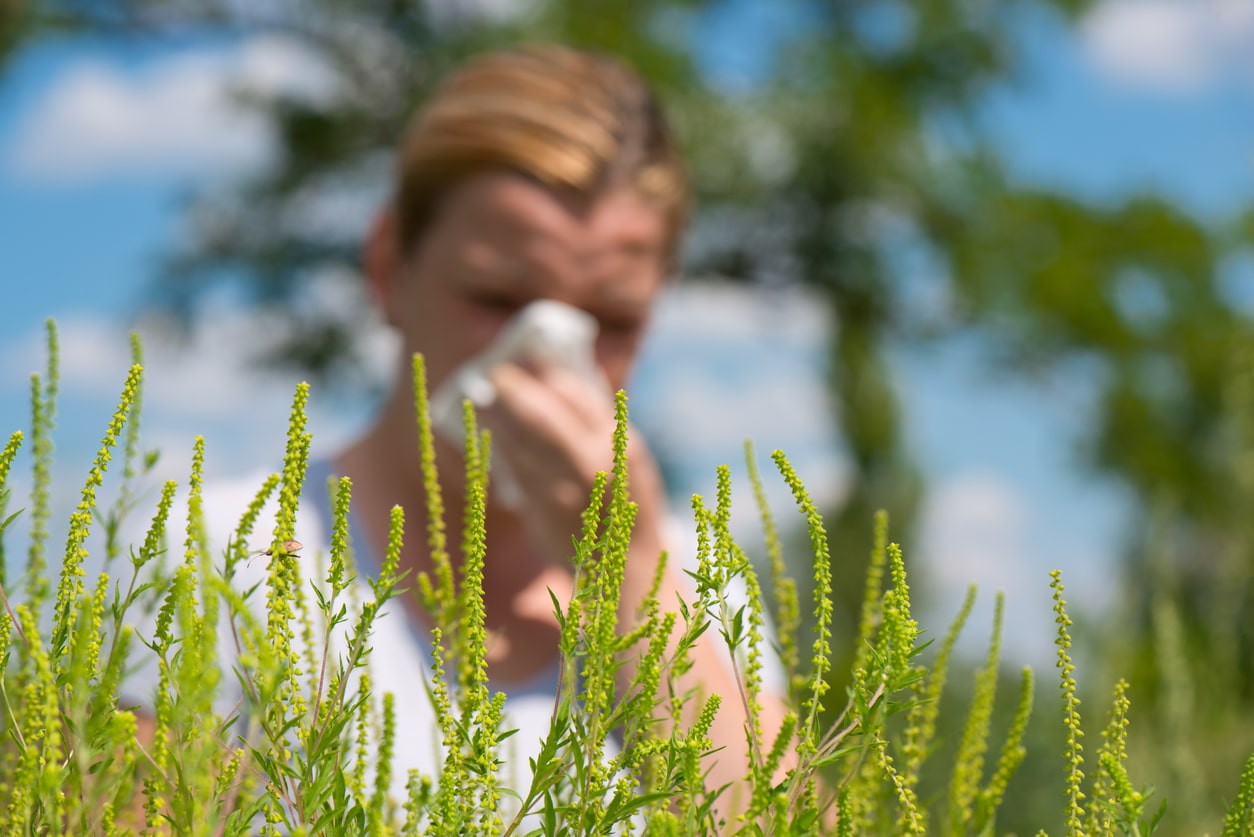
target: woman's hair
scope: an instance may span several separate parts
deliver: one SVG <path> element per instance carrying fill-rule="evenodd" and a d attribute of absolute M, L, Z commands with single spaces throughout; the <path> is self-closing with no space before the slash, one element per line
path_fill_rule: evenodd
<path fill-rule="evenodd" d="M 625 64 L 606 56 L 559 46 L 539 46 L 484 55 L 467 63 L 442 84 L 411 124 L 402 145 L 399 162 L 399 187 L 395 198 L 399 240 L 406 251 L 415 247 L 431 224 L 445 195 L 471 175 L 492 170 L 515 171 L 560 192 L 591 200 L 611 188 L 630 187 L 665 213 L 668 232 L 666 257 L 673 259 L 688 212 L 688 187 L 684 168 L 657 100 L 643 80 Z"/>

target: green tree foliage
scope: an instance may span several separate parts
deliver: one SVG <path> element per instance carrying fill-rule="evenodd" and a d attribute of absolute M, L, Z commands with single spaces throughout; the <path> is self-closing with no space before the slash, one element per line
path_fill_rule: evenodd
<path fill-rule="evenodd" d="M 2 72 L 11 56 L 29 34 L 31 15 L 30 4 L 25 0 L 0 0 L 0 72 Z"/>

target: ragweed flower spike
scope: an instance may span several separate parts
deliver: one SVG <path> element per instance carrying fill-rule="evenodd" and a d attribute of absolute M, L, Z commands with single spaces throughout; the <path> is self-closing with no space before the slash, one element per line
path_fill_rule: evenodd
<path fill-rule="evenodd" d="M 58 667 L 74 629 L 76 606 L 83 593 L 85 572 L 82 565 L 88 554 L 86 543 L 93 522 L 96 518 L 96 489 L 101 486 L 114 448 L 127 420 L 140 385 L 143 369 L 134 365 L 129 372 L 117 407 L 112 416 L 82 491 L 80 502 L 72 515 L 57 592 L 53 633 L 49 651 L 51 658 Z"/>
<path fill-rule="evenodd" d="M 1025 667 L 1022 671 L 1018 702 L 992 778 L 980 794 L 974 831 L 978 833 L 985 833 L 1003 799 L 1009 780 L 1022 762 L 1027 752 L 1022 742 L 1032 710 L 1034 694 L 1034 682 L 1032 670 Z"/>
<path fill-rule="evenodd" d="M 424 605 L 438 621 L 451 625 L 455 606 L 455 587 L 451 562 L 448 552 L 445 513 L 435 455 L 435 438 L 431 420 L 426 369 L 423 355 L 415 354 L 412 359 L 412 379 L 427 517 L 427 541 L 433 570 L 430 577 L 425 573 L 419 575 L 418 582 Z"/>
<path fill-rule="evenodd" d="M 231 577 L 237 564 L 251 559 L 247 545 L 250 537 L 263 511 L 266 502 L 280 483 L 281 475 L 272 472 L 263 482 L 241 517 L 235 531 L 235 540 L 226 561 L 225 576 Z M 262 553 L 251 553 L 254 556 Z"/>
<path fill-rule="evenodd" d="M 817 749 L 816 744 L 822 699 L 828 687 L 826 674 L 831 664 L 831 623 L 833 614 L 830 551 L 822 518 L 796 472 L 781 450 L 772 452 L 772 459 L 791 490 L 798 506 L 805 515 L 814 555 L 814 590 L 813 595 L 815 620 L 809 689 L 810 693 L 805 701 L 803 722 L 799 730 L 800 743 L 799 748 L 803 753 L 812 755 Z"/>
<path fill-rule="evenodd" d="M 1223 837 L 1242 837 L 1249 834 L 1254 827 L 1254 754 L 1247 761 L 1241 778 L 1237 795 L 1230 806 L 1224 820 Z"/>
<path fill-rule="evenodd" d="M 767 500 L 765 488 L 758 468 L 752 443 L 746 440 L 745 451 L 747 472 L 759 512 L 770 570 L 771 586 L 774 592 L 772 604 L 779 650 L 779 660 L 783 667 L 790 697 L 796 697 L 804 689 L 805 679 L 800 670 L 797 636 L 800 624 L 800 611 L 796 583 L 787 573 L 779 534 Z"/>
<path fill-rule="evenodd" d="M 6 515 L 6 510 L 8 494 L 6 487 L 7 477 L 13 461 L 24 438 L 21 431 L 15 431 L 10 437 L 8 442 L 0 454 L 0 537 L 4 531 L 18 516 L 18 512 Z M 4 561 L 0 559 L 0 585 L 4 584 L 6 580 Z"/>
<path fill-rule="evenodd" d="M 979 792 L 979 784 L 984 772 L 984 763 L 998 680 L 1002 630 L 1004 618 L 1004 595 L 998 592 L 995 603 L 993 629 L 984 666 L 976 672 L 973 694 L 959 744 L 950 786 L 950 824 L 952 833 L 965 833 L 976 814 L 975 806 Z"/>
<path fill-rule="evenodd" d="M 912 706 L 909 713 L 903 750 L 902 776 L 904 781 L 912 787 L 917 784 L 921 766 L 929 752 L 936 734 L 936 723 L 949 668 L 949 661 L 958 638 L 968 618 L 976 600 L 976 588 L 972 584 L 968 589 L 964 601 L 941 643 L 930 671 L 918 685 L 921 699 Z"/>
<path fill-rule="evenodd" d="M 1058 627 L 1055 643 L 1058 648 L 1057 666 L 1060 671 L 1060 686 L 1064 703 L 1064 723 L 1067 729 L 1067 760 L 1068 764 L 1066 824 L 1069 837 L 1077 837 L 1083 832 L 1084 810 L 1082 803 L 1085 796 L 1081 788 L 1084 779 L 1083 760 L 1082 732 L 1076 681 L 1073 676 L 1075 667 L 1070 658 L 1071 640 L 1068 629 L 1073 623 L 1065 611 L 1066 602 L 1062 596 L 1064 588 L 1061 579 L 1061 570 L 1055 570 L 1050 572 L 1056 620 Z"/>
<path fill-rule="evenodd" d="M 55 323 L 50 319 L 46 322 L 48 362 L 44 378 L 36 373 L 31 375 L 31 441 L 33 465 L 30 520 L 30 542 L 27 567 L 27 598 L 32 611 L 39 613 L 47 596 L 46 547 L 49 532 L 51 473 L 53 458 L 52 432 L 55 425 L 56 399 L 59 383 L 59 344 Z"/>
<path fill-rule="evenodd" d="M 14 432 L 3 450 L 0 454 L 0 491 L 3 491 L 12 462 L 16 455 L 24 438 L 23 434 L 20 430 Z"/>
<path fill-rule="evenodd" d="M 347 588 L 349 568 L 346 564 L 350 561 L 348 523 L 352 484 L 349 478 L 341 476 L 335 488 L 333 507 L 333 528 L 331 540 L 330 563 L 326 580 L 334 599 Z"/>
<path fill-rule="evenodd" d="M 869 664 L 867 656 L 869 649 L 873 647 L 874 637 L 882 615 L 883 581 L 888 562 L 888 526 L 889 522 L 887 513 L 881 510 L 875 514 L 873 544 L 867 571 L 860 616 L 858 640 L 854 665 L 856 669 L 868 668 Z"/>

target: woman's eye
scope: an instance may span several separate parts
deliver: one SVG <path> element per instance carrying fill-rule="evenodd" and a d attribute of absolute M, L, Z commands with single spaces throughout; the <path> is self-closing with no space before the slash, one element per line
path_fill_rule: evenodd
<path fill-rule="evenodd" d="M 470 298 L 473 303 L 483 308 L 501 312 L 512 312 L 521 307 L 522 303 L 512 297 L 490 294 L 481 294 L 479 295 L 471 295 Z"/>
<path fill-rule="evenodd" d="M 602 332 L 611 334 L 622 335 L 626 335 L 631 334 L 639 330 L 641 324 L 636 320 L 611 320 L 602 319 L 600 322 L 600 328 Z"/>

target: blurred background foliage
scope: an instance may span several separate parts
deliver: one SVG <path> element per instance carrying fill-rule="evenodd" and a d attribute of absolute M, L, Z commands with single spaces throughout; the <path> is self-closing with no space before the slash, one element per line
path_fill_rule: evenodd
<path fill-rule="evenodd" d="M 223 285 L 274 314 L 288 337 L 266 361 L 296 365 L 332 384 L 353 380 L 361 312 L 316 310 L 302 302 L 302 285 L 317 274 L 355 282 L 360 235 L 388 174 L 391 149 L 413 109 L 447 70 L 472 51 L 527 40 L 557 40 L 613 52 L 633 62 L 662 91 L 690 160 L 699 203 L 684 273 L 775 286 L 801 282 L 819 291 L 834 313 L 828 382 L 837 411 L 836 433 L 851 462 L 852 492 L 829 519 L 851 634 L 875 509 L 890 510 L 896 537 L 908 544 L 921 486 L 903 439 L 900 402 L 886 357 L 893 344 L 923 345 L 961 332 L 979 334 L 996 374 L 1048 377 L 1081 369 L 1099 382 L 1083 450 L 1094 471 L 1121 481 L 1135 497 L 1142 524 L 1126 545 L 1123 609 L 1088 653 L 1107 667 L 1088 684 L 1106 693 L 1116 674 L 1130 674 L 1142 768 L 1134 764 L 1133 781 L 1155 783 L 1171 802 L 1168 827 L 1181 835 L 1212 828 L 1254 740 L 1254 628 L 1249 579 L 1254 560 L 1254 378 L 1251 330 L 1221 279 L 1222 268 L 1254 245 L 1254 215 L 1201 221 L 1151 193 L 1099 204 L 1012 183 L 973 111 L 991 85 L 1013 81 L 1023 64 L 1013 30 L 1028 12 L 1075 18 L 1087 0 L 781 0 L 798 24 L 771 34 L 768 62 L 732 91 L 701 73 L 693 48 L 727 0 L 642 0 L 590 3 L 573 0 L 276 0 L 253 4 L 231 0 L 0 0 L 0 65 L 22 39 L 56 28 L 148 38 L 194 33 L 281 33 L 306 45 L 335 78 L 329 95 L 237 93 L 270 120 L 282 150 L 265 169 L 188 195 L 186 249 L 170 255 L 153 304 L 184 322 Z M 1034 798 L 1053 811 L 1062 788 L 1057 752 L 1037 753 L 1010 791 L 1024 796 L 1003 828 L 1043 824 Z M 1048 679 L 1033 727 L 1045 741 L 1055 740 Z M 302 220 L 329 207 L 345 219 L 339 231 Z M 1104 699 L 1088 706 L 1096 726 Z"/>

